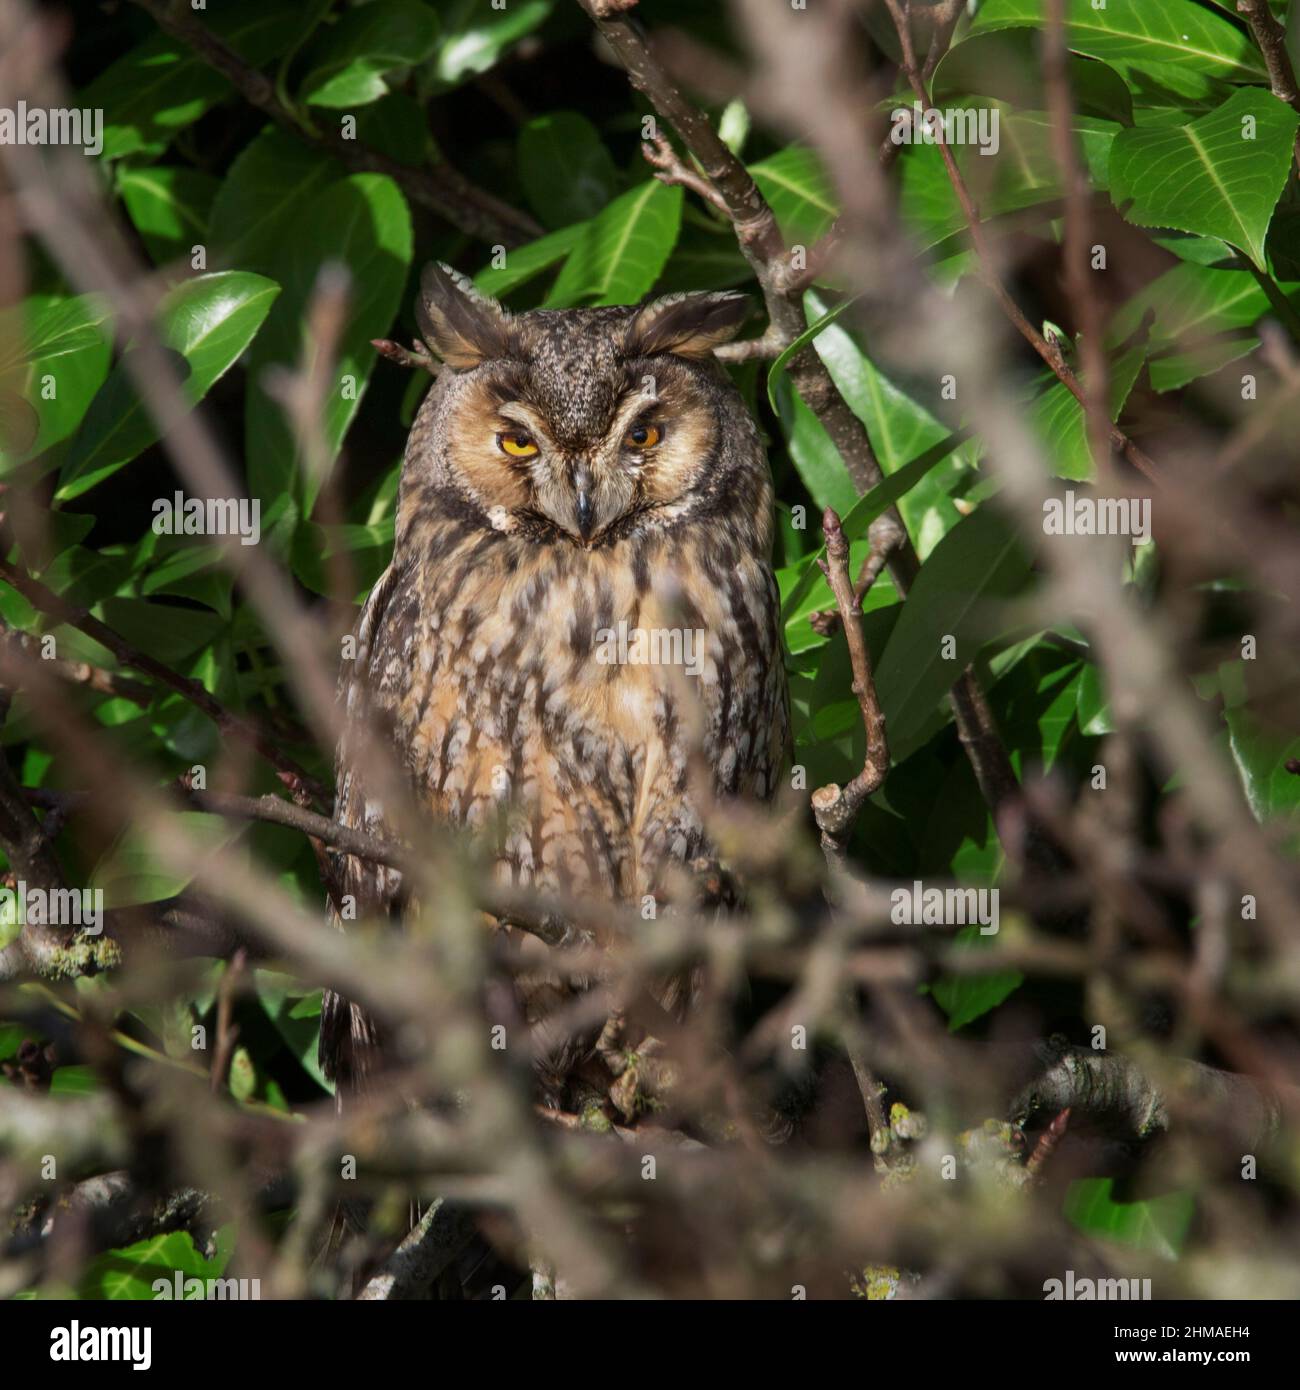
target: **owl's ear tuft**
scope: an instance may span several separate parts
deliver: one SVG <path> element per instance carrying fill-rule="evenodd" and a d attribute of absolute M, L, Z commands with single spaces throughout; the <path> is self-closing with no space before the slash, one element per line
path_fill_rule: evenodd
<path fill-rule="evenodd" d="M 663 297 L 642 307 L 629 323 L 624 341 L 624 353 L 629 356 L 645 356 L 666 353 L 697 359 L 707 358 L 716 346 L 731 339 L 747 315 L 750 303 L 748 295 L 733 291 L 711 293 L 683 293 Z"/>
<path fill-rule="evenodd" d="M 416 306 L 416 318 L 425 342 L 448 366 L 465 371 L 487 360 L 508 356 L 511 345 L 509 316 L 497 301 L 477 292 L 468 279 L 443 263 L 427 265 L 422 274 L 420 294 Z"/>

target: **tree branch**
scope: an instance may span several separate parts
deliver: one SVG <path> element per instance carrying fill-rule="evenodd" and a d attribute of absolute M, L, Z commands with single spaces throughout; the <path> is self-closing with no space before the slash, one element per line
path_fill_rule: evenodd
<path fill-rule="evenodd" d="M 847 643 L 853 675 L 852 689 L 858 701 L 867 742 L 863 768 L 845 787 L 831 783 L 814 791 L 811 801 L 824 852 L 831 863 L 842 863 L 846 857 L 848 841 L 861 806 L 883 783 L 890 767 L 884 717 L 874 684 L 870 655 L 863 632 L 861 604 L 848 570 L 849 548 L 838 516 L 832 508 L 826 508 L 823 518 L 827 557 L 819 563 L 836 600 Z"/>
<path fill-rule="evenodd" d="M 477 187 L 444 160 L 430 170 L 417 169 L 334 134 L 322 133 L 310 128 L 281 102 L 270 79 L 251 66 L 195 16 L 187 4 L 171 4 L 166 0 L 131 0 L 150 14 L 159 27 L 191 48 L 201 60 L 225 76 L 246 101 L 303 142 L 332 155 L 350 171 L 383 173 L 394 179 L 412 199 L 467 234 L 483 241 L 512 247 L 542 235 L 542 229 L 532 218 Z"/>
<path fill-rule="evenodd" d="M 966 220 L 981 276 L 1010 322 L 1086 411 L 1090 408 L 1087 393 L 1060 353 L 1028 320 L 995 271 L 984 237 L 980 215 L 941 128 L 935 135 L 947 173 Z M 918 66 L 906 15 L 900 0 L 885 0 L 902 47 L 904 72 L 917 98 L 925 107 L 929 107 L 929 95 Z M 1158 473 L 1152 459 L 1107 417 L 1108 438 L 1112 447 L 1148 478 L 1157 479 Z"/>
<path fill-rule="evenodd" d="M 429 1207 L 421 1219 L 392 1254 L 370 1278 L 357 1297 L 359 1301 L 402 1301 L 426 1296 L 434 1283 L 477 1233 L 474 1221 L 465 1208 L 437 1198 Z"/>
<path fill-rule="evenodd" d="M 1237 0 L 1236 8 L 1246 20 L 1261 52 L 1267 69 L 1273 95 L 1300 113 L 1300 86 L 1286 44 L 1286 31 L 1274 17 L 1266 0 Z"/>
<path fill-rule="evenodd" d="M 657 113 L 672 125 L 718 195 L 709 203 L 726 207 L 740 248 L 760 282 L 770 325 L 760 340 L 732 345 L 724 361 L 779 352 L 807 328 L 801 284 L 791 267 L 791 258 L 773 212 L 742 162 L 721 139 L 704 114 L 693 106 L 651 52 L 639 30 L 626 18 L 612 17 L 594 0 L 578 0 L 627 72 L 632 85 L 646 96 Z M 792 385 L 823 426 L 860 494 L 880 482 L 883 476 L 864 428 L 842 397 L 812 344 L 793 357 L 787 367 Z M 985 697 L 973 673 L 967 669 L 954 687 L 954 712 L 965 749 L 979 753 L 972 763 L 980 788 L 995 816 L 1007 797 L 1019 795 L 1015 776 Z M 904 596 L 921 565 L 896 507 L 890 507 L 869 528 L 871 548 L 885 557 L 897 590 Z"/>
<path fill-rule="evenodd" d="M 143 708 L 148 708 L 154 697 L 154 691 L 149 687 L 129 679 L 116 672 L 82 661 L 40 658 L 31 651 L 37 640 L 32 635 L 10 629 L 6 638 L 30 659 L 42 659 L 51 673 L 72 684 L 79 684 L 97 692 L 128 700 Z M 22 689 L 20 683 L 12 689 Z"/>

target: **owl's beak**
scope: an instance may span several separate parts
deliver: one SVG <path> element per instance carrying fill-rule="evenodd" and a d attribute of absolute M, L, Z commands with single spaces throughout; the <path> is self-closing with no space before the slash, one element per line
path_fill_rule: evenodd
<path fill-rule="evenodd" d="M 594 508 L 589 491 L 580 488 L 576 495 L 576 514 L 580 535 L 584 541 L 589 540 L 594 526 L 595 516 Z"/>
<path fill-rule="evenodd" d="M 585 467 L 579 467 L 575 472 L 573 478 L 575 493 L 575 511 L 579 534 L 584 542 L 590 540 L 595 524 L 595 507 L 592 499 L 590 475 Z"/>

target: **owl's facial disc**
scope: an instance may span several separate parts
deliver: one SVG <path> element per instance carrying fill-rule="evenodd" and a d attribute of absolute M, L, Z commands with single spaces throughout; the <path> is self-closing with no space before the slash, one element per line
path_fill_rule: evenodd
<path fill-rule="evenodd" d="M 671 295 L 634 309 L 614 306 L 569 310 L 536 310 L 514 317 L 445 270 L 430 266 L 424 274 L 417 315 L 425 340 L 452 370 L 454 410 L 449 411 L 445 447 L 451 474 L 493 527 L 545 542 L 566 538 L 582 548 L 606 544 L 639 528 L 671 524 L 703 505 L 718 505 L 717 461 L 721 424 L 711 362 L 713 349 L 733 335 L 746 313 L 746 299 L 734 293 Z"/>
<path fill-rule="evenodd" d="M 692 490 L 706 472 L 716 441 L 715 418 L 692 384 L 688 373 L 661 372 L 657 390 L 639 381 L 616 396 L 607 420 L 587 432 L 565 434 L 553 428 L 539 404 L 517 398 L 499 399 L 490 417 L 487 444 L 518 501 L 509 509 L 519 525 L 528 530 L 541 519 L 583 548 L 598 545 L 621 523 L 654 511 L 673 516 L 689 507 Z"/>
<path fill-rule="evenodd" d="M 639 475 L 649 455 L 666 439 L 666 425 L 648 416 L 656 402 L 636 397 L 620 403 L 602 439 L 558 438 L 536 406 L 520 400 L 502 401 L 495 414 L 492 444 L 500 462 L 526 487 L 526 502 L 517 512 L 543 518 L 583 547 L 592 544 L 637 502 Z"/>

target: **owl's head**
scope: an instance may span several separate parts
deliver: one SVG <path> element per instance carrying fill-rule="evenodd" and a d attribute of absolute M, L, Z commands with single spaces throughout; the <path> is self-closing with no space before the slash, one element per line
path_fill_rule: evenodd
<path fill-rule="evenodd" d="M 726 505 L 741 472 L 753 489 L 766 486 L 766 466 L 756 428 L 711 352 L 735 333 L 747 311 L 747 297 L 733 292 L 673 295 L 642 306 L 536 311 L 512 315 L 445 267 L 429 266 L 423 275 L 417 317 L 425 341 L 445 365 L 412 433 L 407 455 L 408 482 L 448 489 L 487 527 L 544 542 L 596 548 L 628 534 Z"/>

